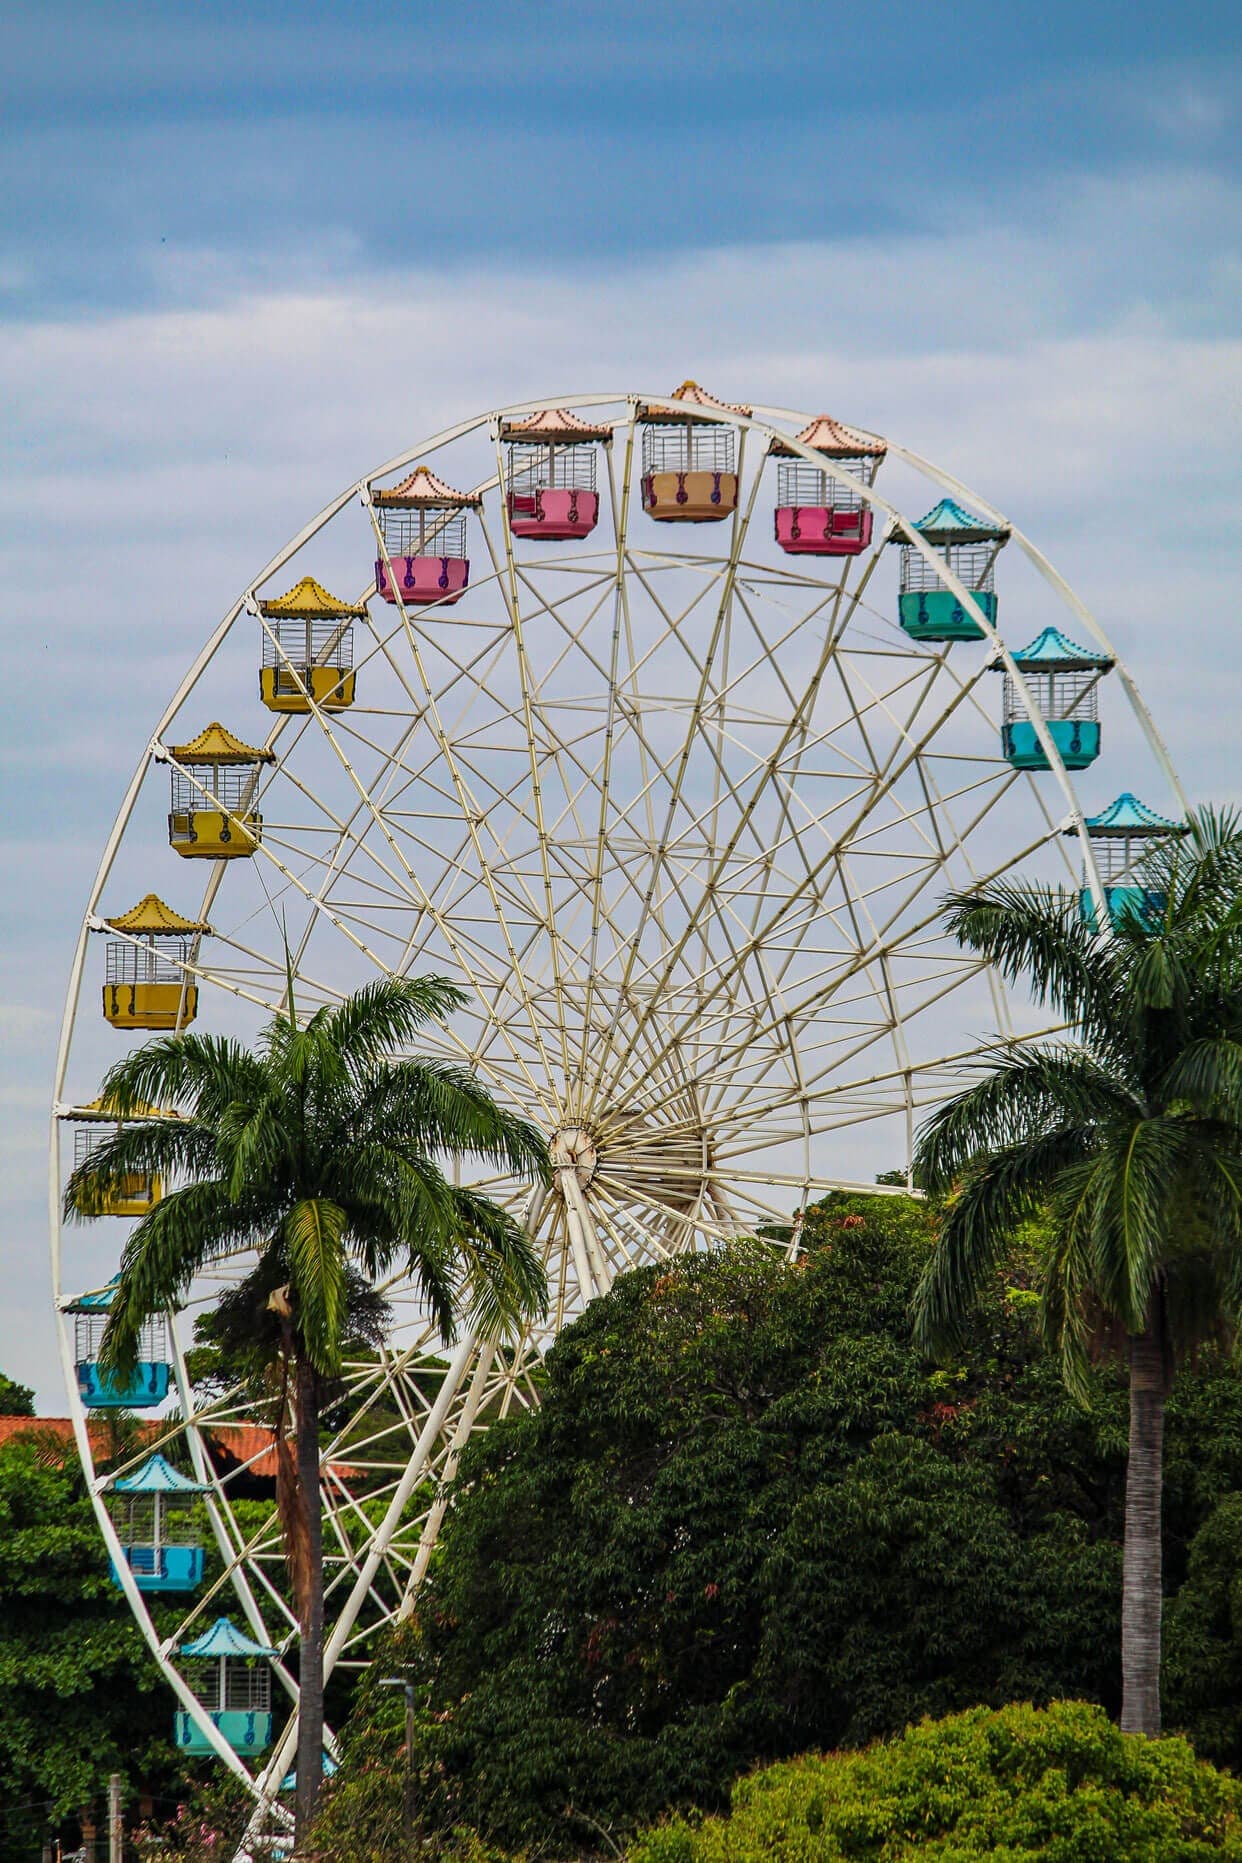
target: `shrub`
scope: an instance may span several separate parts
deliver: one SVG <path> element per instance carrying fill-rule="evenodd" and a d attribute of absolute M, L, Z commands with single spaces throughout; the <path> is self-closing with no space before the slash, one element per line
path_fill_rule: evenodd
<path fill-rule="evenodd" d="M 1100 1708 L 1079 1702 L 1058 1702 L 1043 1710 L 1020 1704 L 995 1712 L 976 1708 L 939 1722 L 926 1721 L 896 1739 L 858 1753 L 801 1758 L 754 1773 L 734 1786 L 730 1814 L 697 1823 L 683 1819 L 656 1828 L 629 1848 L 628 1863 L 891 1863 L 907 1858 L 948 1863 L 1038 1855 L 1055 1863 L 1188 1863 L 1197 1858 L 1242 1857 L 1242 1785 L 1196 1758 L 1184 1739 L 1151 1740 L 1118 1732 Z"/>

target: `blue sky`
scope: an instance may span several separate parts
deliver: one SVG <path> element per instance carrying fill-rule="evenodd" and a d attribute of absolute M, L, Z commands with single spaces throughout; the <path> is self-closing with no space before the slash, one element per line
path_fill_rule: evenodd
<path fill-rule="evenodd" d="M 1192 794 L 1237 797 L 1235 623 L 1242 444 L 1242 43 L 1235 4 L 1156 10 L 1117 5 L 572 4 L 130 5 L 8 7 L 0 32 L 0 399 L 9 443 L 0 462 L 0 578 L 9 643 L 0 759 L 8 897 L 0 927 L 6 1307 L 0 1315 L 0 1367 L 37 1383 L 46 1410 L 63 1405 L 50 1357 L 42 1151 L 60 997 L 82 901 L 128 773 L 175 679 L 252 570 L 340 486 L 450 418 L 527 395 L 702 378 L 721 395 L 830 410 L 897 436 L 987 490 L 1034 534 L 1101 614 L 1149 696 Z"/>

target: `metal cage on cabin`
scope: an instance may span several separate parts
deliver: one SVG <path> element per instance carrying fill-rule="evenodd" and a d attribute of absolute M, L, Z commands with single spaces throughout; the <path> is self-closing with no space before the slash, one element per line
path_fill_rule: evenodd
<path fill-rule="evenodd" d="M 880 461 L 874 457 L 848 457 L 835 462 L 850 476 L 848 482 L 800 459 L 779 458 L 777 462 L 777 506 L 806 509 L 829 508 L 838 511 L 861 511 L 864 503 L 859 486 L 871 487 Z"/>
<path fill-rule="evenodd" d="M 106 1308 L 74 1313 L 75 1358 L 78 1365 L 97 1362 L 108 1321 Z M 138 1336 L 136 1359 L 139 1364 L 165 1364 L 169 1358 L 167 1324 L 163 1316 L 153 1316 L 142 1323 Z"/>
<path fill-rule="evenodd" d="M 266 1713 L 271 1708 L 271 1671 L 267 1662 L 259 1658 L 225 1657 L 186 1661 L 186 1679 L 199 1703 L 210 1713 Z"/>
<path fill-rule="evenodd" d="M 934 545 L 934 555 L 954 573 L 966 589 L 972 592 L 993 592 L 995 588 L 995 565 L 999 546 L 994 542 L 972 542 Z M 915 545 L 904 542 L 900 550 L 899 585 L 901 594 L 937 591 L 946 587 L 935 560 L 929 561 Z"/>
<path fill-rule="evenodd" d="M 115 1493 L 108 1496 L 108 1510 L 131 1565 L 136 1571 L 143 1561 L 135 1562 L 133 1555 L 146 1549 L 196 1546 L 202 1541 L 204 1529 L 203 1509 L 199 1496 L 190 1494 L 158 1494 L 149 1492 Z"/>
<path fill-rule="evenodd" d="M 353 666 L 353 623 L 343 619 L 316 621 L 299 618 L 279 618 L 266 621 L 263 638 L 262 665 L 275 670 L 275 689 L 277 694 L 297 695 L 300 690 L 311 686 L 310 674 L 313 669 L 327 667 L 344 676 Z"/>
<path fill-rule="evenodd" d="M 736 429 L 724 423 L 681 420 L 674 423 L 651 422 L 644 424 L 642 435 L 642 464 L 644 473 L 701 471 L 716 472 L 733 472 L 736 453 Z"/>
<path fill-rule="evenodd" d="M 1100 669 L 1094 667 L 1050 670 L 1028 670 L 1023 673 L 1022 682 L 1043 718 L 1048 721 L 1098 722 Z M 1019 683 L 1006 671 L 1003 683 L 1002 721 L 1006 726 L 1027 722 L 1029 715 Z"/>
<path fill-rule="evenodd" d="M 105 980 L 108 985 L 121 985 L 155 983 L 180 985 L 185 974 L 182 967 L 190 962 L 190 942 L 183 938 L 164 938 L 158 947 L 152 940 L 136 943 L 125 941 L 108 941 L 105 950 Z"/>
<path fill-rule="evenodd" d="M 386 553 L 390 559 L 401 557 L 444 557 L 457 559 L 466 557 L 466 514 L 464 509 L 419 505 L 415 507 L 385 506 L 377 502 L 375 507 Z"/>
<path fill-rule="evenodd" d="M 217 810 L 243 818 L 251 815 L 259 784 L 260 766 L 256 764 L 226 764 L 216 763 L 192 764 L 173 763 L 172 770 L 171 805 L 174 817 L 204 810 Z"/>
<path fill-rule="evenodd" d="M 597 442 L 551 442 L 509 441 L 508 493 L 511 499 L 533 498 L 537 492 L 548 490 L 573 490 L 594 492 L 597 488 Z"/>

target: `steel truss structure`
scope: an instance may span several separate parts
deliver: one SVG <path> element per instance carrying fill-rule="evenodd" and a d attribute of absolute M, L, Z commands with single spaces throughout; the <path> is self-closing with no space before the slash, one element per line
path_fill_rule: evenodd
<path fill-rule="evenodd" d="M 262 569 L 199 652 L 140 759 L 91 889 L 69 983 L 51 1120 L 50 1217 L 57 1303 L 110 1274 L 119 1248 L 108 1223 L 61 1240 L 62 1130 L 95 1094 L 116 1042 L 79 1003 L 102 916 L 158 882 L 211 928 L 160 960 L 198 988 L 202 1021 L 245 1036 L 285 998 L 287 937 L 302 1011 L 382 974 L 448 973 L 470 991 L 444 1048 L 545 1127 L 556 1168 L 551 1192 L 496 1180 L 485 1187 L 523 1208 L 548 1266 L 549 1320 L 504 1346 L 464 1333 L 446 1349 L 405 1286 L 387 1287 L 395 1321 L 386 1349 L 351 1364 L 323 1462 L 330 1668 L 366 1663 L 377 1632 L 409 1611 L 432 1557 L 461 1449 L 473 1431 L 537 1400 L 537 1364 L 561 1327 L 627 1268 L 748 1234 L 796 1251 L 800 1212 L 833 1185 L 873 1185 L 876 1164 L 907 1163 L 918 1117 L 949 1090 L 992 1031 L 1035 1033 L 1036 1022 L 938 928 L 942 894 L 998 875 L 1063 873 L 1086 850 L 1088 884 L 1105 910 L 1087 838 L 1070 848 L 1057 832 L 1083 810 L 1003 636 L 911 525 L 932 487 L 999 521 L 989 502 L 894 442 L 874 486 L 793 439 L 809 417 L 776 407 L 718 416 L 741 477 L 737 511 L 718 525 L 659 526 L 640 510 L 640 408 L 660 394 L 579 395 L 492 411 L 432 437 L 348 488 Z M 190 1600 L 176 1634 L 161 1637 L 122 1557 L 94 1461 L 63 1314 L 65 1378 L 101 1527 L 133 1610 L 180 1701 L 262 1807 L 273 1801 L 294 1749 L 296 1626 L 286 1598 L 275 1506 L 236 1502 L 247 1468 L 221 1477 L 207 1456 L 207 1432 L 271 1415 L 236 1394 L 195 1390 L 185 1364 L 194 1324 L 229 1276 L 199 1283 L 172 1327 L 177 1406 L 139 1453 L 183 1437 L 206 1497 L 221 1575 Z M 355 703 L 324 711 L 258 606 L 302 573 L 336 586 L 386 555 L 372 488 L 419 463 L 484 497 L 470 518 L 471 584 L 451 609 L 372 600 L 354 636 Z M 193 872 L 160 846 L 168 744 L 217 716 L 251 736 L 257 665 L 285 665 L 308 710 L 273 720 L 255 798 L 263 835 L 253 859 L 210 864 L 201 897 L 183 897 Z M 499 426 L 548 404 L 615 425 L 599 454 L 600 524 L 583 542 L 524 544 L 509 532 Z M 274 1669 L 294 1711 L 266 1761 L 251 1771 L 213 1728 L 170 1653 L 228 1608 L 281 1654 Z M 771 539 L 777 473 L 765 449 L 778 436 L 794 456 L 873 508 L 875 545 L 855 558 L 783 557 Z M 981 626 L 981 646 L 916 644 L 898 627 L 893 537 L 915 547 Z M 1017 529 L 1000 565 L 1004 607 L 1031 603 L 1024 628 L 1057 610 L 1115 659 L 1098 625 L 1035 547 Z M 1049 758 L 1048 775 L 1016 773 L 1001 757 L 995 685 L 981 677 L 997 652 Z M 1118 681 L 1176 805 L 1185 806 L 1167 755 L 1127 672 Z"/>

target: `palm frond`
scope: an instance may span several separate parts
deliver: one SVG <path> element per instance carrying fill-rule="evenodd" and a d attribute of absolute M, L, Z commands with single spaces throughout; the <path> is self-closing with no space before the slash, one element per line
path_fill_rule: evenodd
<path fill-rule="evenodd" d="M 147 1176 L 170 1180 L 178 1176 L 211 1176 L 218 1167 L 214 1137 L 208 1127 L 191 1120 L 163 1119 L 128 1123 L 99 1141 L 86 1160 L 71 1172 L 63 1197 L 63 1214 L 67 1220 L 82 1220 L 103 1215 L 108 1198 L 125 1177 Z"/>
<path fill-rule="evenodd" d="M 119 1117 L 127 1119 L 146 1105 L 171 1105 L 208 1121 L 227 1103 L 261 1092 L 264 1075 L 261 1062 L 238 1042 L 226 1038 L 185 1033 L 163 1037 L 135 1049 L 110 1069 L 101 1086 L 102 1097 L 115 1107 Z"/>
<path fill-rule="evenodd" d="M 441 1022 L 469 1000 L 468 993 L 445 976 L 431 976 L 415 978 L 385 978 L 368 985 L 325 1013 L 324 1032 L 355 1074 L 366 1072 L 404 1047 L 429 1023 Z"/>
<path fill-rule="evenodd" d="M 945 902 L 945 926 L 960 944 L 986 958 L 1010 983 L 1022 980 L 1039 1003 L 1050 1005 L 1085 1036 L 1111 1044 L 1116 1035 L 1115 1016 L 1116 982 L 1108 938 L 1090 929 L 1082 920 L 1075 895 L 1000 881 L 975 891 L 950 895 Z"/>
<path fill-rule="evenodd" d="M 1047 1043 L 1029 1047 L 1007 1044 L 996 1049 L 973 1085 L 937 1109 L 921 1126 L 916 1140 L 915 1167 L 920 1182 L 932 1193 L 946 1193 L 967 1168 L 982 1155 L 996 1148 L 1007 1150 L 1036 1140 L 1051 1127 L 1087 1127 L 1098 1122 L 1141 1113 L 1143 1108 L 1133 1088 L 1086 1049 L 1077 1045 Z"/>
<path fill-rule="evenodd" d="M 325 1198 L 302 1198 L 293 1204 L 282 1223 L 282 1240 L 289 1260 L 298 1329 L 303 1347 L 315 1369 L 325 1375 L 333 1375 L 339 1368 L 345 1306 L 346 1274 L 344 1241 L 348 1227 L 347 1213 L 337 1204 Z"/>

